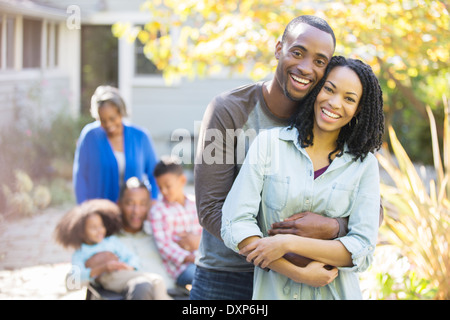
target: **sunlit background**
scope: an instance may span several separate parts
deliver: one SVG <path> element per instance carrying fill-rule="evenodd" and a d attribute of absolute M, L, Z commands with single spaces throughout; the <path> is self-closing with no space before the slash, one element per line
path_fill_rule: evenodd
<path fill-rule="evenodd" d="M 373 266 L 360 277 L 365 299 L 450 299 L 449 212 L 450 134 L 448 112 L 450 92 L 450 23 L 448 2 L 419 0 L 322 1 L 268 0 L 217 1 L 197 0 L 157 0 L 153 1 L 133 0 L 0 0 L 0 224 L 45 213 L 49 209 L 69 207 L 75 203 L 72 187 L 72 165 L 76 141 L 83 125 L 94 120 L 88 114 L 90 98 L 98 84 L 110 84 L 119 88 L 131 112 L 130 121 L 149 129 L 159 156 L 169 154 L 182 137 L 176 133 L 180 128 L 191 142 L 193 155 L 198 127 L 207 104 L 216 94 L 243 84 L 270 78 L 275 67 L 274 48 L 287 23 L 296 16 L 304 14 L 317 15 L 327 20 L 335 32 L 337 40 L 336 54 L 358 58 L 370 64 L 378 76 L 384 92 L 386 124 L 385 147 L 378 155 L 383 180 L 382 191 L 385 215 Z M 8 267 L 7 254 L 0 252 L 0 265 Z M 184 161 L 188 173 L 192 168 L 192 161 Z"/>

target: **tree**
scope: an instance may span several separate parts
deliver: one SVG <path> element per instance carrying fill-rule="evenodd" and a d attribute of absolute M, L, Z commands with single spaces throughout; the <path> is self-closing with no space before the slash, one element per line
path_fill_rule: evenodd
<path fill-rule="evenodd" d="M 113 33 L 118 36 L 138 37 L 145 46 L 144 52 L 162 72 L 169 83 L 181 77 L 195 78 L 222 72 L 246 74 L 256 80 L 262 79 L 272 73 L 276 65 L 274 54 L 275 44 L 289 21 L 297 15 L 310 14 L 322 17 L 328 21 L 335 32 L 337 40 L 336 54 L 360 58 L 371 65 L 382 83 L 386 99 L 385 109 L 388 124 L 393 121 L 395 112 L 407 110 L 409 119 L 420 117 L 422 122 L 427 118 L 425 105 L 442 107 L 441 96 L 447 93 L 450 80 L 450 22 L 448 9 L 443 1 L 419 0 L 390 1 L 386 0 L 348 0 L 337 3 L 330 1 L 272 0 L 187 0 L 182 2 L 173 0 L 144 1 L 140 10 L 151 12 L 152 18 L 140 31 L 120 21 L 113 26 Z M 401 123 L 410 130 L 415 130 L 411 123 Z"/>

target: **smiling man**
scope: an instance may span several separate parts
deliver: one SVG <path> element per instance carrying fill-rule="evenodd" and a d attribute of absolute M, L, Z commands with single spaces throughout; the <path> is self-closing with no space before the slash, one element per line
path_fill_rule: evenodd
<path fill-rule="evenodd" d="M 252 130 L 257 131 L 277 127 L 287 126 L 301 107 L 301 102 L 321 79 L 334 52 L 336 42 L 334 34 L 327 22 L 315 16 L 300 16 L 291 21 L 286 28 L 281 40 L 276 44 L 275 53 L 278 64 L 273 79 L 265 82 L 259 82 L 237 88 L 215 97 L 206 109 L 202 123 L 194 170 L 197 207 L 200 223 L 204 227 L 199 250 L 200 254 L 190 298 L 195 300 L 199 299 L 214 300 L 228 299 L 233 300 L 251 299 L 253 286 L 253 264 L 248 263 L 245 258 L 227 248 L 222 241 L 220 232 L 221 228 L 222 206 L 244 159 L 238 154 L 236 145 L 230 146 L 230 141 L 237 141 L 240 146 L 239 139 L 247 139 L 245 132 Z M 342 221 L 321 216 L 308 212 L 302 214 L 295 224 L 294 231 L 299 235 L 324 239 L 334 238 L 346 230 Z M 221 160 L 210 162 L 211 150 L 214 150 L 214 160 Z M 246 144 L 246 153 L 251 142 Z M 318 269 L 312 272 L 324 272 Z"/>
<path fill-rule="evenodd" d="M 317 24 L 316 26 L 305 23 L 293 23 L 286 28 L 281 41 L 277 43 L 276 47 L 275 56 L 278 61 L 275 78 L 266 85 L 278 91 L 274 97 L 282 98 L 281 108 L 284 106 L 286 110 L 280 117 L 289 117 L 296 112 L 298 106 L 297 102 L 301 101 L 313 88 L 324 75 L 325 69 L 334 52 L 335 42 L 334 36 L 324 31 L 318 33 Z M 273 110 L 269 102 L 269 108 L 274 112 L 280 112 L 280 110 Z M 273 108 L 280 109 L 277 103 Z M 283 89 L 283 96 L 278 90 Z"/>
<path fill-rule="evenodd" d="M 150 222 L 148 216 L 151 206 L 151 196 L 145 184 L 135 177 L 128 179 L 121 190 L 118 202 L 122 215 L 123 228 L 119 234 L 119 238 L 133 253 L 139 257 L 142 269 L 145 271 L 161 275 L 165 281 L 166 287 L 170 289 L 174 287 L 174 283 L 172 279 L 165 269 L 154 238 L 151 229 Z"/>

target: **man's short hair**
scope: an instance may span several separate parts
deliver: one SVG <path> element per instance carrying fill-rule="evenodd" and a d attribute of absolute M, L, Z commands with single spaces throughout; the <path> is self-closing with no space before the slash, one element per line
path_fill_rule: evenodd
<path fill-rule="evenodd" d="M 310 15 L 303 15 L 297 17 L 290 21 L 286 28 L 285 29 L 282 38 L 282 42 L 284 42 L 287 35 L 290 32 L 298 25 L 301 23 L 304 23 L 323 31 L 330 34 L 332 37 L 334 43 L 334 47 L 336 47 L 336 40 L 335 35 L 332 29 L 328 23 L 323 19 L 319 17 Z"/>

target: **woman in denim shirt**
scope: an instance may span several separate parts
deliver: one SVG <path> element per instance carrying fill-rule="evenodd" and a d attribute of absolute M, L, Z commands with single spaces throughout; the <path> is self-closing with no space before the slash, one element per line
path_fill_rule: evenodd
<path fill-rule="evenodd" d="M 370 67 L 358 60 L 333 57 L 321 82 L 305 102 L 302 110 L 291 127 L 271 129 L 261 133 L 252 144 L 239 174 L 223 206 L 222 237 L 228 247 L 244 255 L 257 266 L 255 271 L 253 299 L 362 299 L 357 272 L 365 271 L 372 261 L 378 233 L 380 200 L 378 163 L 373 153 L 381 147 L 384 123 L 382 92 L 377 79 Z M 272 224 L 301 211 L 311 211 L 330 217 L 348 217 L 348 235 L 334 240 L 319 240 L 288 234 L 279 234 L 267 237 Z M 315 260 L 305 267 L 299 267 L 287 261 L 283 256 L 289 252 Z M 323 278 L 312 278 L 308 273 L 308 266 L 320 263 L 324 268 Z M 325 277 L 329 277 L 327 285 L 320 287 Z"/>

